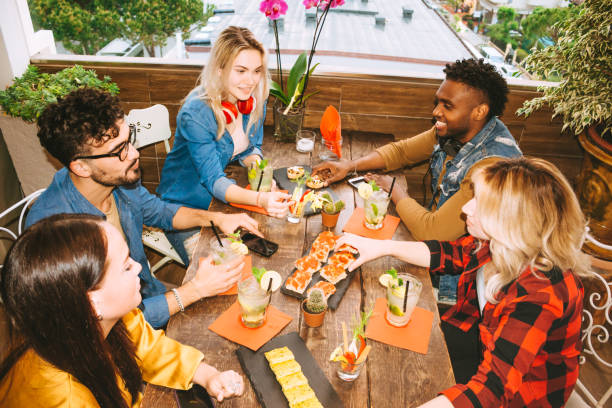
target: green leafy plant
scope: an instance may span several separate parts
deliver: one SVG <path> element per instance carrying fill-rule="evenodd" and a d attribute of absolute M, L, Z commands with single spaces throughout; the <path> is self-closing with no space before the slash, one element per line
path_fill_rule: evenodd
<path fill-rule="evenodd" d="M 270 93 L 280 100 L 282 104 L 286 107 L 284 113 L 287 114 L 292 108 L 296 107 L 296 108 L 305 103 L 311 96 L 315 95 L 318 91 L 302 96 L 304 89 L 306 80 L 314 71 L 319 64 L 317 63 L 309 70 L 306 76 L 307 62 L 307 55 L 306 52 L 299 55 L 299 56 L 291 69 L 287 82 L 286 90 L 278 83 L 274 81 L 271 81 Z"/>
<path fill-rule="evenodd" d="M 333 199 L 329 193 L 325 192 L 321 196 L 325 202 L 322 207 L 322 210 L 326 213 L 331 215 L 339 213 L 345 207 L 345 203 L 341 200 L 335 201 Z"/>
<path fill-rule="evenodd" d="M 540 87 L 543 96 L 526 101 L 516 114 L 528 116 L 545 105 L 553 107 L 553 117 L 560 115 L 563 119 L 563 130 L 570 129 L 576 134 L 583 132 L 585 128 L 592 126 L 600 126 L 604 140 L 612 143 L 612 83 L 610 79 L 612 63 L 612 42 L 610 38 L 612 31 L 612 10 L 609 0 L 589 0 L 581 4 L 577 13 L 571 13 L 566 20 L 559 22 L 557 27 L 558 37 L 556 44 L 534 52 L 525 59 L 524 63 L 527 70 L 537 76 L 546 79 L 556 74 L 561 78 L 557 85 Z"/>
<path fill-rule="evenodd" d="M 0 91 L 0 104 L 6 113 L 14 117 L 18 117 L 28 122 L 36 121 L 47 105 L 56 102 L 58 98 L 66 95 L 75 89 L 83 87 L 99 88 L 116 95 L 120 92 L 118 86 L 111 81 L 110 77 L 106 76 L 101 80 L 97 77 L 95 71 L 85 69 L 81 66 L 76 65 L 53 74 L 41 73 L 37 67 L 30 65 L 22 76 L 15 79 L 14 84 L 4 91 Z"/>
<path fill-rule="evenodd" d="M 319 288 L 313 288 L 310 292 L 307 299 L 305 307 L 308 312 L 314 314 L 321 313 L 327 309 L 327 302 L 324 295 L 323 291 Z"/>

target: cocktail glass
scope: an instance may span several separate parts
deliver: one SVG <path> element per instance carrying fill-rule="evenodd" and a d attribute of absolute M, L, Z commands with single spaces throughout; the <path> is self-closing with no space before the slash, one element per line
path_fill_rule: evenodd
<path fill-rule="evenodd" d="M 268 164 L 268 165 L 264 167 L 263 171 L 256 162 L 250 164 L 248 172 L 248 179 L 250 186 L 251 190 L 256 191 L 265 192 L 269 192 L 272 188 L 273 170 L 272 166 Z"/>
<path fill-rule="evenodd" d="M 365 201 L 364 208 L 365 219 L 364 224 L 368 229 L 375 230 L 381 229 L 383 226 L 383 221 L 386 215 L 390 199 L 387 192 L 383 190 L 374 191 Z"/>
<path fill-rule="evenodd" d="M 421 283 L 417 278 L 410 274 L 399 274 L 397 280 L 393 279 L 389 280 L 387 287 L 387 302 L 386 319 L 392 326 L 401 327 L 405 326 L 409 323 L 411 316 L 418 301 L 422 287 Z M 404 310 L 404 296 L 406 292 L 406 288 L 408 288 L 408 296 L 406 301 L 406 305 Z"/>
<path fill-rule="evenodd" d="M 238 284 L 238 300 L 241 310 L 241 320 L 244 325 L 249 328 L 257 328 L 264 324 L 266 315 L 266 311 L 270 301 L 271 293 L 261 288 L 259 283 L 254 276 L 251 276 Z"/>
<path fill-rule="evenodd" d="M 367 357 L 365 360 L 357 364 L 356 361 L 349 362 L 341 360 L 342 361 L 338 361 L 337 374 L 340 379 L 344 381 L 351 382 L 356 380 L 359 376 L 361 371 L 367 360 Z M 358 351 L 356 346 L 353 342 L 349 347 L 349 351 L 351 351 L 355 357 Z M 338 347 L 342 347 L 341 345 Z"/>
<path fill-rule="evenodd" d="M 210 241 L 209 245 L 210 253 L 213 257 L 213 261 L 215 265 L 218 265 L 228 263 L 240 256 L 242 256 L 242 254 L 235 252 L 232 248 L 232 243 L 229 239 L 225 238 L 221 238 L 222 246 L 219 243 L 216 237 L 213 237 Z"/>
<path fill-rule="evenodd" d="M 289 211 L 287 216 L 287 220 L 292 223 L 299 223 L 303 216 L 305 203 L 302 197 L 304 194 L 304 186 L 296 186 L 292 194 L 291 201 L 295 202 L 289 206 Z"/>

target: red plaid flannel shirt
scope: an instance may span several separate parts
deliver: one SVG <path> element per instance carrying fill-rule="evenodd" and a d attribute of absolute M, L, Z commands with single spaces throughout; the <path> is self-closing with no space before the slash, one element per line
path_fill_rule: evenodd
<path fill-rule="evenodd" d="M 484 242 L 477 252 L 478 242 L 474 237 L 468 235 L 451 242 L 425 241 L 431 252 L 430 273 L 437 274 L 449 273 L 461 275 L 458 285 L 457 304 L 445 313 L 442 319 L 465 331 L 478 324 L 482 350 L 481 361 L 477 372 L 467 384 L 458 384 L 442 392 L 455 407 L 562 407 L 568 399 L 578 377 L 578 359 L 581 349 L 580 337 L 583 290 L 581 282 L 569 271 L 561 272 L 557 267 L 545 274 L 540 272 L 536 277 L 530 269 L 525 270 L 519 277 L 501 290 L 502 296 L 497 304 L 487 303 L 481 316 L 476 293 L 476 271 L 490 260 L 489 244 Z"/>

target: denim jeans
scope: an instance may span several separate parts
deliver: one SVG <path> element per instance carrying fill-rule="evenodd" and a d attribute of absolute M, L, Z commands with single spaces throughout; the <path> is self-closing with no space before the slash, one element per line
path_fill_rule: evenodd
<path fill-rule="evenodd" d="M 441 275 L 440 278 L 439 285 L 438 300 L 442 302 L 456 303 L 457 299 L 457 291 L 458 283 L 460 275 Z"/>
<path fill-rule="evenodd" d="M 189 229 L 185 230 L 173 231 L 165 231 L 165 234 L 169 241 L 172 245 L 181 258 L 186 267 L 190 262 L 190 258 L 184 245 L 184 241 L 197 233 L 202 229 L 199 227 Z"/>

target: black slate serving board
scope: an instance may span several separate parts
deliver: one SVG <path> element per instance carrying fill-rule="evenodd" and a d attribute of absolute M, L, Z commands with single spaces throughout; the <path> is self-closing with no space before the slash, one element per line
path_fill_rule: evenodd
<path fill-rule="evenodd" d="M 289 195 L 292 194 L 294 189 L 298 184 L 294 181 L 290 180 L 287 176 L 287 167 L 282 168 L 278 168 L 273 171 L 273 176 L 276 181 L 278 188 L 283 190 L 287 190 Z M 313 210 L 311 207 L 311 203 L 307 203 L 304 209 L 304 216 L 314 215 L 320 213 L 321 209 Z M 315 191 L 322 193 L 322 192 L 328 192 L 335 202 L 338 198 L 332 190 L 326 188 L 322 188 Z M 305 171 L 311 172 L 312 170 L 310 166 L 304 165 L 298 165 L 304 167 Z M 310 189 L 305 184 L 304 189 Z"/>
<path fill-rule="evenodd" d="M 343 404 L 338 395 L 304 343 L 296 331 L 288 334 L 274 338 L 264 345 L 256 352 L 242 346 L 237 349 L 236 353 L 243 370 L 251 383 L 260 404 L 265 408 L 272 408 L 289 407 L 288 403 L 276 378 L 269 365 L 264 353 L 276 348 L 286 346 L 293 352 L 296 360 L 301 366 L 304 374 L 308 380 L 310 386 L 323 406 L 327 408 L 342 408 Z"/>
<path fill-rule="evenodd" d="M 332 310 L 335 310 L 338 306 L 350 284 L 353 277 L 360 268 L 358 268 L 350 272 L 346 271 L 347 277 L 340 281 L 336 285 L 336 292 L 330 296 L 327 300 L 328 307 Z M 309 288 L 316 284 L 318 281 L 325 280 L 324 278 L 320 276 L 320 272 L 318 271 L 314 273 L 310 283 L 305 290 L 303 294 L 287 289 L 286 286 L 287 279 L 295 272 L 296 268 L 295 267 L 285 279 L 280 289 L 282 293 L 301 299 L 305 299 Z M 328 258 L 332 256 L 336 251 L 332 251 Z M 304 257 L 311 251 L 309 250 L 304 253 Z M 360 254 L 356 254 L 355 257 L 358 258 Z"/>

